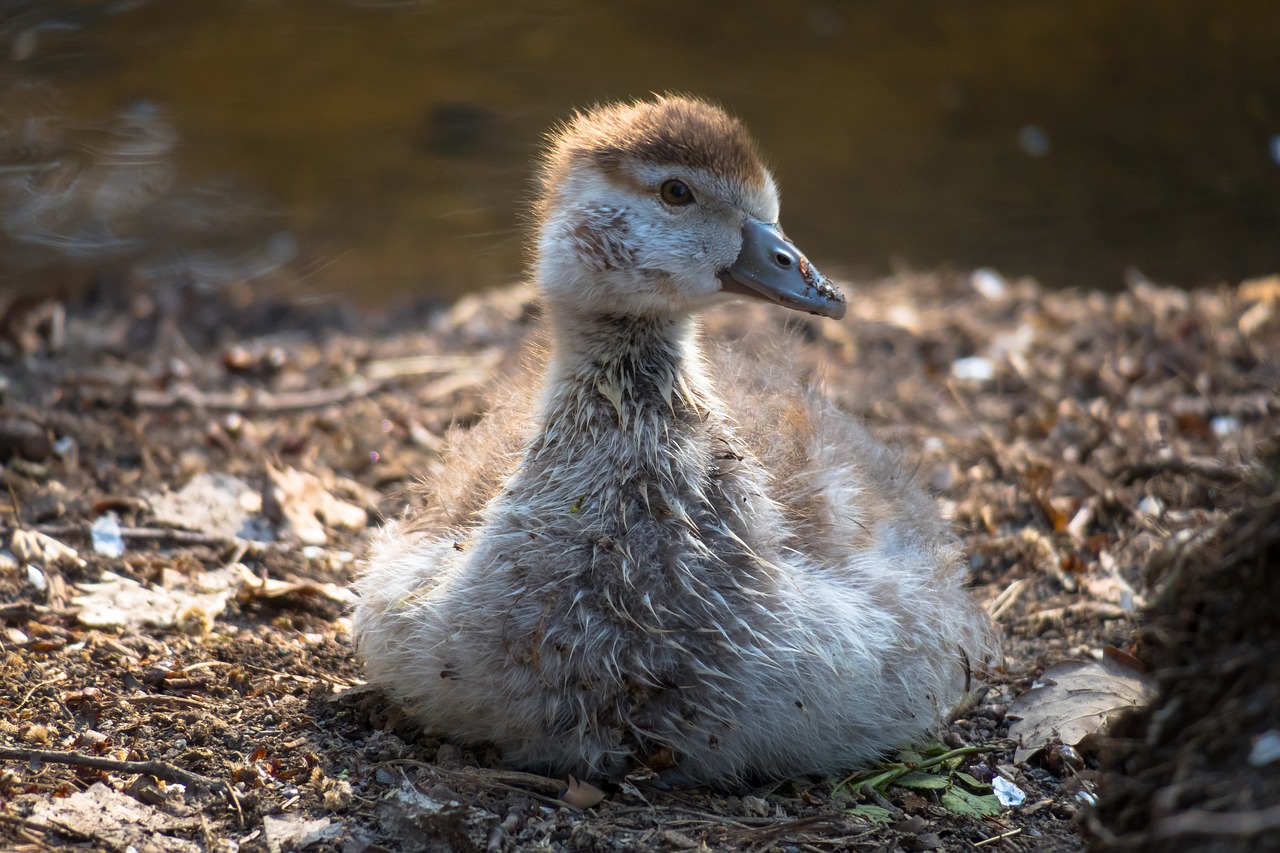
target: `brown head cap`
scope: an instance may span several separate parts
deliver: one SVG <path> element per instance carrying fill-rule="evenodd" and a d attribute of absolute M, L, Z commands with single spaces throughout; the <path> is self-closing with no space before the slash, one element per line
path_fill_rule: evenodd
<path fill-rule="evenodd" d="M 577 113 L 553 135 L 539 174 L 539 210 L 544 206 L 573 164 L 584 157 L 606 172 L 634 161 L 709 170 L 756 189 L 767 183 L 767 173 L 753 142 L 742 123 L 710 103 L 682 96 L 658 96 L 655 100 L 603 106 Z"/>

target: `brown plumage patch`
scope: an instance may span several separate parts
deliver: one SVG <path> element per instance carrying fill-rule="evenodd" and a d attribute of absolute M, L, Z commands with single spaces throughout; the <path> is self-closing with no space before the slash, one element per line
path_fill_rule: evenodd
<path fill-rule="evenodd" d="M 540 204 L 545 204 L 574 162 L 586 158 L 608 173 L 634 161 L 713 171 L 752 188 L 764 187 L 768 176 L 754 143 L 743 124 L 718 107 L 700 100 L 681 96 L 658 96 L 655 100 L 603 106 L 575 114 L 552 138 L 540 172 Z"/>
<path fill-rule="evenodd" d="M 612 208 L 588 208 L 579 212 L 570 231 L 583 259 L 597 270 L 613 270 L 634 267 L 636 263 L 636 250 L 630 239 L 629 225 L 623 212 Z"/>

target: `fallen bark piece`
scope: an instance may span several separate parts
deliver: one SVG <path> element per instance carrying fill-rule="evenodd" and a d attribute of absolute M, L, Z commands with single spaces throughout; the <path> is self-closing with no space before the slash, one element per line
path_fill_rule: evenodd
<path fill-rule="evenodd" d="M 1008 716 L 1020 718 L 1011 724 L 1009 734 L 1021 742 L 1015 752 L 1015 762 L 1022 762 L 1036 754 L 1055 738 L 1075 747 L 1089 736 L 1104 729 L 1117 714 L 1150 701 L 1154 691 L 1152 680 L 1133 665 L 1127 655 L 1117 651 L 1106 655 L 1101 662 L 1070 660 L 1060 662 L 1048 668 L 1039 678 L 1041 683 L 1017 697 L 1009 707 Z"/>

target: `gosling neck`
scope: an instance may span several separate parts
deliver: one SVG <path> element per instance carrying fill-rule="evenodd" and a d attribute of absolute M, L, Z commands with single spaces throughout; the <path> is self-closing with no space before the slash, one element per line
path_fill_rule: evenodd
<path fill-rule="evenodd" d="M 546 414 L 560 417 L 596 407 L 606 401 L 624 428 L 645 415 L 703 422 L 718 405 L 704 371 L 698 340 L 698 323 L 689 315 L 636 316 L 619 313 L 578 311 L 554 305 L 551 312 L 551 326 L 554 340 L 549 375 L 549 396 L 543 401 Z"/>

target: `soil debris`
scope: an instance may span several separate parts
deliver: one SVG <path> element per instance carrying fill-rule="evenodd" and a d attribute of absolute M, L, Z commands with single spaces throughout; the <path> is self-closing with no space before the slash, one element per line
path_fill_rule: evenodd
<path fill-rule="evenodd" d="M 706 338 L 740 347 L 794 343 L 796 367 L 888 442 L 908 446 L 961 536 L 976 588 L 1003 635 L 1004 662 L 975 676 L 976 693 L 932 744 L 916 744 L 851 778 L 785 780 L 742 791 L 660 790 L 633 778 L 566 805 L 570 783 L 505 769 L 494 751 L 445 743 L 415 728 L 378 693 L 362 686 L 345 611 L 361 548 L 380 518 L 423 508 L 413 481 L 435 462 L 448 428 L 466 429 L 506 398 L 500 386 L 524 383 L 537 360 L 539 306 L 524 287 L 468 297 L 448 309 L 403 311 L 391 319 L 264 296 L 243 288 L 153 298 L 101 292 L 95 300 L 6 304 L 0 323 L 0 474 L 8 500 L 0 505 L 0 837 L 4 849 L 399 850 L 969 850 L 1060 850 L 1228 839 L 1220 849 L 1264 849 L 1280 795 L 1267 738 L 1279 730 L 1274 619 L 1277 455 L 1271 447 L 1280 431 L 1280 323 L 1269 283 L 1182 292 L 1135 279 L 1124 293 L 1057 293 L 986 276 L 907 275 L 863 284 L 840 325 L 744 304 L 708 317 Z M 1108 646 L 1136 653 L 1156 679 L 1159 713 L 1111 736 L 1129 751 L 1101 766 L 1097 751 L 1062 734 L 1071 711 L 1043 711 L 1036 730 L 1060 735 L 1034 754 L 1019 751 L 1010 705 L 1061 660 L 1106 668 Z M 1146 602 L 1158 616 L 1143 628 Z"/>
<path fill-rule="evenodd" d="M 1099 810 L 1089 823 L 1098 847 L 1122 850 L 1280 851 L 1280 628 L 1275 613 L 1280 584 L 1280 433 L 1263 441 L 1254 478 L 1238 483 L 1219 497 L 1225 515 L 1210 526 L 1174 538 L 1151 562 L 1151 574 L 1160 586 L 1149 620 L 1140 630 L 1137 654 L 1152 670 L 1158 693 L 1151 706 L 1135 711 L 1116 725 L 1104 765 L 1110 770 Z"/>

